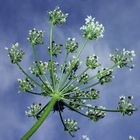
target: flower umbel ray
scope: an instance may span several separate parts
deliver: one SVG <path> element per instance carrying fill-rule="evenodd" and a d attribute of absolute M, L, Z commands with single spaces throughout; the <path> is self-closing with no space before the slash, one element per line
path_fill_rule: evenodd
<path fill-rule="evenodd" d="M 78 131 L 80 128 L 77 121 L 71 117 L 63 119 L 63 115 L 65 111 L 65 108 L 68 108 L 69 110 L 87 118 L 93 122 L 96 122 L 105 117 L 107 112 L 113 112 L 120 113 L 124 116 L 125 115 L 132 115 L 134 111 L 136 111 L 135 105 L 131 102 L 133 98 L 129 95 L 127 99 L 123 96 L 121 96 L 117 105 L 116 109 L 107 109 L 101 105 L 97 105 L 89 104 L 88 101 L 92 101 L 97 100 L 100 96 L 100 91 L 97 90 L 96 85 L 103 85 L 107 83 L 111 83 L 113 76 L 113 70 L 116 68 L 127 68 L 131 69 L 134 67 L 133 62 L 135 55 L 135 51 L 127 51 L 124 49 L 120 52 L 117 48 L 114 54 L 111 54 L 110 57 L 114 64 L 108 68 L 101 68 L 101 64 L 98 62 L 99 58 L 93 51 L 93 56 L 87 56 L 85 64 L 86 64 L 86 68 L 79 72 L 79 68 L 83 65 L 81 65 L 80 56 L 87 44 L 91 40 L 97 40 L 103 37 L 104 30 L 104 26 L 97 21 L 91 16 L 87 16 L 86 20 L 84 25 L 80 28 L 83 33 L 84 37 L 82 44 L 78 43 L 75 38 L 68 38 L 65 44 L 59 44 L 54 40 L 53 33 L 56 25 L 61 25 L 67 21 L 68 14 L 61 11 L 59 7 L 56 7 L 54 10 L 49 12 L 50 34 L 49 42 L 47 42 L 49 55 L 50 59 L 45 62 L 39 59 L 35 48 L 44 44 L 43 40 L 43 36 L 44 32 L 40 30 L 34 29 L 29 31 L 29 35 L 28 40 L 32 48 L 33 54 L 35 60 L 29 69 L 30 70 L 30 74 L 24 70 L 20 64 L 25 53 L 22 49 L 18 49 L 19 45 L 18 43 L 13 44 L 11 48 L 7 48 L 9 57 L 12 63 L 17 65 L 20 70 L 22 71 L 25 76 L 25 79 L 18 79 L 19 85 L 19 91 L 20 93 L 24 92 L 29 94 L 42 96 L 45 98 L 51 97 L 50 101 L 46 104 L 44 106 L 40 103 L 35 102 L 31 105 L 25 113 L 28 117 L 32 117 L 36 118 L 36 121 L 32 127 L 20 140 L 27 140 L 33 135 L 48 116 L 51 111 L 57 112 L 60 117 L 64 131 L 68 132 L 72 136 L 74 136 L 74 132 Z M 56 57 L 63 57 L 62 50 L 63 48 L 65 52 L 64 62 L 60 65 L 57 61 Z M 88 69 L 93 71 L 98 67 L 98 71 L 94 76 L 88 75 Z M 83 139 L 89 140 L 88 136 L 83 136 Z M 69 56 L 74 54 L 70 61 L 68 61 Z M 39 87 L 40 91 L 36 91 Z"/>

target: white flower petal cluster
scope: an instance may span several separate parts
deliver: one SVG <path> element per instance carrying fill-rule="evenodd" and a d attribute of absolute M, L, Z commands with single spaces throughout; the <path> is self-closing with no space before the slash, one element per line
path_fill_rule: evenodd
<path fill-rule="evenodd" d="M 101 85 L 105 84 L 106 83 L 111 82 L 113 77 L 112 72 L 113 74 L 113 70 L 111 69 L 108 70 L 104 68 L 103 70 L 99 71 L 98 72 L 97 78 L 98 78 Z"/>
<path fill-rule="evenodd" d="M 89 75 L 87 73 L 83 73 L 80 77 L 79 82 L 82 82 L 83 84 L 87 84 L 87 79 L 88 81 Z"/>
<path fill-rule="evenodd" d="M 77 52 L 76 51 L 78 48 L 78 44 L 75 39 L 76 38 L 68 38 L 67 43 L 66 41 L 65 47 L 67 51 L 68 54 L 71 53 Z"/>
<path fill-rule="evenodd" d="M 87 16 L 87 19 L 86 17 L 85 22 L 86 20 L 85 25 L 84 25 L 79 29 L 83 31 L 85 37 L 90 40 L 95 40 L 101 37 L 102 39 L 104 31 L 104 26 L 97 21 L 94 20 L 96 19 L 91 17 L 93 16 Z"/>
<path fill-rule="evenodd" d="M 93 110 L 93 108 L 89 108 L 93 106 L 91 104 L 87 105 L 89 106 L 86 112 L 86 115 L 92 120 L 96 122 L 97 121 L 105 117 L 106 113 L 105 115 L 105 111 L 102 111 L 102 109 L 105 109 L 105 107 L 101 106 L 95 106 Z M 100 110 L 100 109 L 101 109 L 101 110 Z"/>
<path fill-rule="evenodd" d="M 131 136 L 129 136 L 129 140 L 136 140 L 135 137 Z"/>
<path fill-rule="evenodd" d="M 43 36 L 43 31 L 41 30 L 39 31 L 34 28 L 34 29 L 29 31 L 29 38 L 27 38 L 31 44 L 32 46 L 39 45 L 43 44 L 42 40 Z"/>
<path fill-rule="evenodd" d="M 71 132 L 75 132 L 80 129 L 77 125 L 78 123 L 74 120 L 69 118 L 65 120 L 64 121 L 64 122 L 66 129 L 65 131 Z"/>
<path fill-rule="evenodd" d="M 28 78 L 24 79 L 26 80 L 18 79 L 19 87 L 19 92 L 22 92 L 33 91 L 34 87 L 35 87 L 32 83 Z"/>
<path fill-rule="evenodd" d="M 99 98 L 99 94 L 100 92 L 99 91 L 92 88 L 91 89 L 85 92 L 85 95 L 86 97 L 91 99 L 91 100 Z"/>
<path fill-rule="evenodd" d="M 119 50 L 117 49 L 116 48 L 114 54 L 110 54 L 110 57 L 112 61 L 116 64 L 118 68 L 121 68 L 128 67 L 131 71 L 134 67 L 134 63 L 133 65 L 134 58 L 136 55 L 134 51 L 132 50 L 133 51 L 128 51 L 124 49 L 119 53 Z"/>
<path fill-rule="evenodd" d="M 46 72 L 48 69 L 48 63 L 46 62 L 39 61 L 39 63 L 35 62 L 33 64 L 29 69 L 31 73 L 36 75 L 38 77 L 46 74 Z"/>
<path fill-rule="evenodd" d="M 135 105 L 131 103 L 131 101 L 133 98 L 133 96 L 128 96 L 128 98 L 127 100 L 125 96 L 120 96 L 120 99 L 118 104 L 118 108 L 116 109 L 120 110 L 120 112 L 124 115 L 129 115 L 129 116 L 133 114 L 133 112 L 137 109 L 133 106 Z"/>
<path fill-rule="evenodd" d="M 66 22 L 66 18 L 68 17 L 68 13 L 63 13 L 57 5 L 55 9 L 53 10 L 55 11 L 52 11 L 48 12 L 50 18 L 49 19 L 49 20 L 53 25 L 60 24 L 64 24 L 62 23 Z"/>
<path fill-rule="evenodd" d="M 20 46 L 19 45 L 17 41 L 15 44 L 13 44 L 11 48 L 6 48 L 4 49 L 8 50 L 8 56 L 10 57 L 11 63 L 15 64 L 19 62 L 21 62 L 22 58 L 25 53 L 21 48 L 20 50 L 16 49 Z"/>
<path fill-rule="evenodd" d="M 86 59 L 86 66 L 90 69 L 95 69 L 99 66 L 101 65 L 99 64 L 98 63 L 98 56 L 94 55 L 90 56 L 89 55 Z"/>
<path fill-rule="evenodd" d="M 39 103 L 32 103 L 31 106 L 27 107 L 28 109 L 28 111 L 25 111 L 25 114 L 29 117 L 36 117 L 36 116 L 41 109 L 41 104 Z"/>
<path fill-rule="evenodd" d="M 82 135 L 82 140 L 90 140 L 88 136 L 86 135 Z"/>

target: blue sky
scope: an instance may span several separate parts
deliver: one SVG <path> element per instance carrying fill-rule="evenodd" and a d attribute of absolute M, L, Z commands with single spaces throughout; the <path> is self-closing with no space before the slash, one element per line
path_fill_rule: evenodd
<path fill-rule="evenodd" d="M 54 35 L 57 42 L 63 43 L 69 37 L 76 37 L 81 44 L 82 40 L 82 36 L 79 29 L 84 22 L 84 20 L 87 15 L 91 15 L 97 19 L 101 23 L 105 26 L 105 31 L 104 38 L 94 42 L 93 41 L 89 42 L 82 55 L 81 59 L 90 54 L 95 53 L 99 55 L 100 59 L 104 66 L 108 66 L 111 65 L 108 56 L 116 47 L 120 49 L 125 48 L 129 50 L 135 50 L 137 55 L 135 61 L 136 66 L 133 71 L 125 70 L 119 70 L 115 71 L 115 78 L 111 84 L 108 84 L 102 87 L 98 87 L 101 91 L 101 97 L 98 102 L 101 105 L 111 108 L 115 108 L 117 104 L 120 95 L 134 95 L 134 102 L 139 109 L 140 107 L 140 82 L 139 73 L 140 65 L 139 61 L 140 55 L 140 20 L 139 16 L 140 10 L 140 0 L 109 0 L 68 0 L 64 1 L 60 0 L 53 1 L 53 0 L 0 0 L 0 78 L 0 140 L 17 140 L 31 127 L 35 120 L 28 118 L 23 114 L 27 106 L 29 106 L 32 102 L 37 101 L 46 103 L 46 99 L 36 97 L 32 95 L 22 94 L 17 93 L 18 89 L 17 78 L 23 78 L 24 76 L 15 66 L 11 64 L 3 47 L 11 47 L 12 42 L 18 41 L 21 47 L 26 51 L 26 55 L 22 64 L 24 68 L 28 69 L 33 60 L 33 56 L 28 41 L 27 43 L 28 31 L 34 27 L 45 31 L 48 37 L 49 28 L 47 11 L 54 8 L 57 4 L 65 11 L 69 13 L 67 23 L 62 26 L 56 26 Z M 68 117 L 72 115 L 79 120 L 79 124 L 81 129 L 73 140 L 81 140 L 81 134 L 87 134 L 91 140 L 127 140 L 129 135 L 133 135 L 138 139 L 140 139 L 140 127 L 139 123 L 140 119 L 140 111 L 137 111 L 132 117 L 124 117 L 120 114 L 116 114 L 108 113 L 106 118 L 96 123 L 93 123 L 85 118 L 66 111 L 65 116 Z M 31 139 L 32 140 L 71 140 L 72 138 L 64 132 L 58 115 L 52 113 L 45 122 Z M 44 50 L 45 46 L 43 48 L 39 48 L 41 60 L 46 55 Z"/>

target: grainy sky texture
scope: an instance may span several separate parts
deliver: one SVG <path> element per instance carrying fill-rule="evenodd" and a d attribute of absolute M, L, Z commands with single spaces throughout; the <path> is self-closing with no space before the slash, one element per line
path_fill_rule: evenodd
<path fill-rule="evenodd" d="M 115 71 L 115 78 L 111 84 L 107 84 L 102 87 L 98 87 L 101 91 L 101 97 L 98 101 L 97 104 L 105 106 L 112 109 L 116 107 L 120 95 L 134 95 L 134 102 L 139 109 L 133 116 L 129 117 L 114 113 L 108 113 L 106 117 L 98 122 L 94 123 L 74 113 L 70 113 L 68 109 L 64 115 L 66 117 L 72 116 L 78 120 L 82 131 L 77 132 L 75 138 L 72 138 L 64 132 L 58 114 L 52 112 L 51 114 L 37 132 L 36 134 L 31 137 L 31 140 L 81 140 L 81 134 L 87 134 L 91 140 L 127 140 L 129 135 L 135 136 L 139 140 L 140 136 L 140 79 L 139 75 L 140 71 L 140 17 L 140 0 L 0 0 L 0 140 L 19 140 L 22 135 L 32 126 L 35 120 L 26 117 L 24 113 L 26 107 L 35 101 L 46 103 L 46 99 L 36 97 L 32 95 L 22 94 L 17 93 L 18 89 L 17 78 L 23 78 L 24 76 L 18 69 L 17 67 L 11 64 L 3 47 L 11 47 L 12 43 L 18 41 L 21 47 L 27 52 L 21 65 L 27 70 L 33 60 L 33 56 L 30 45 L 27 41 L 28 33 L 29 29 L 35 28 L 43 30 L 46 32 L 46 40 L 48 41 L 49 26 L 48 21 L 48 11 L 53 9 L 57 5 L 70 14 L 67 21 L 63 26 L 56 26 L 54 36 L 57 42 L 62 43 L 69 37 L 76 37 L 82 44 L 82 37 L 81 32 L 79 29 L 82 25 L 86 16 L 91 14 L 97 20 L 105 26 L 105 31 L 104 38 L 94 42 L 93 41 L 89 42 L 82 55 L 82 59 L 89 54 L 96 53 L 99 57 L 104 66 L 111 66 L 108 56 L 115 48 L 121 49 L 125 48 L 129 50 L 135 50 L 137 55 L 135 61 L 136 68 L 131 72 L 128 70 L 119 70 Z M 38 48 L 38 52 L 41 54 L 40 59 L 47 58 L 47 46 Z"/>

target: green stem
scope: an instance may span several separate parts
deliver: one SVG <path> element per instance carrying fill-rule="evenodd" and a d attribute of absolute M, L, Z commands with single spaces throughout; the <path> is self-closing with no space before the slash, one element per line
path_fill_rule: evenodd
<path fill-rule="evenodd" d="M 52 37 L 53 29 L 53 25 L 51 25 L 50 32 L 50 45 L 49 46 L 50 50 L 49 55 L 50 53 L 50 58 L 51 66 L 50 73 L 53 87 L 55 90 L 55 84 L 54 73 L 53 60 L 52 52 L 53 54 L 52 49 L 53 49 L 52 46 Z"/>
<path fill-rule="evenodd" d="M 28 140 L 37 130 L 47 117 L 51 111 L 52 109 L 59 97 L 58 95 L 54 95 L 54 97 L 53 97 L 48 105 L 44 111 L 41 116 L 32 127 L 21 139 L 22 140 Z"/>
<path fill-rule="evenodd" d="M 95 109 L 93 110 L 98 110 L 108 112 L 121 112 L 121 110 L 116 110 L 108 109 L 104 109 L 96 108 L 92 106 L 87 106 L 89 105 L 82 104 L 75 102 L 72 101 L 68 99 L 62 98 L 62 99 L 72 103 L 78 105 L 88 108 Z"/>
<path fill-rule="evenodd" d="M 83 41 L 83 44 L 80 49 L 76 56 L 75 61 L 73 63 L 75 63 L 79 57 L 83 50 L 86 45 L 86 44 L 88 41 L 88 39 L 85 39 L 84 43 Z M 64 78 L 64 79 L 60 87 L 61 90 L 62 88 L 65 83 L 73 68 L 73 64 L 70 66 L 70 69 Z"/>
<path fill-rule="evenodd" d="M 80 114 L 81 115 L 89 118 L 89 116 L 83 113 L 76 109 L 72 107 L 66 103 L 64 101 L 65 106 L 66 106 L 73 111 L 74 111 Z"/>
<path fill-rule="evenodd" d="M 101 82 L 97 82 L 95 83 L 90 85 L 86 87 L 81 89 L 82 90 L 84 90 L 95 86 L 99 84 Z"/>
<path fill-rule="evenodd" d="M 33 53 L 36 61 L 37 62 L 37 66 L 40 73 L 41 73 L 40 66 L 39 67 L 40 63 L 39 65 L 39 60 L 35 50 L 34 46 L 32 46 Z M 52 91 L 45 83 L 41 77 L 40 75 L 38 76 L 41 81 L 46 87 L 49 91 Z M 48 84 L 50 85 L 49 81 L 47 79 Z M 46 76 L 45 78 L 47 78 Z"/>
<path fill-rule="evenodd" d="M 85 82 L 91 81 L 92 80 L 101 74 L 99 73 L 97 73 L 97 74 L 91 77 L 87 80 L 83 82 L 80 82 L 74 86 L 67 90 L 72 90 L 77 87 L 81 85 Z M 104 71 L 104 72 L 108 72 L 107 71 L 112 69 L 117 66 L 116 65 L 116 64 L 112 66 Z M 66 92 L 67 92 L 67 91 L 66 90 Z"/>
<path fill-rule="evenodd" d="M 42 88 L 42 86 L 32 78 L 27 74 L 19 64 L 20 63 L 16 63 L 19 68 L 26 76 L 28 78 L 37 85 Z"/>
<path fill-rule="evenodd" d="M 68 53 L 66 53 L 64 60 L 63 66 L 61 72 L 60 77 L 58 82 L 58 86 L 57 88 L 58 90 L 62 81 L 62 78 L 64 69 L 66 62 L 66 61 L 68 57 Z"/>
<path fill-rule="evenodd" d="M 67 84 L 61 89 L 59 90 L 62 92 L 75 82 L 79 77 L 87 71 L 88 71 L 89 68 L 86 68 L 85 70 L 76 77 L 73 79 L 67 82 Z"/>
<path fill-rule="evenodd" d="M 45 96 L 45 93 L 40 93 L 28 90 L 26 90 L 26 92 L 36 95 Z"/>

